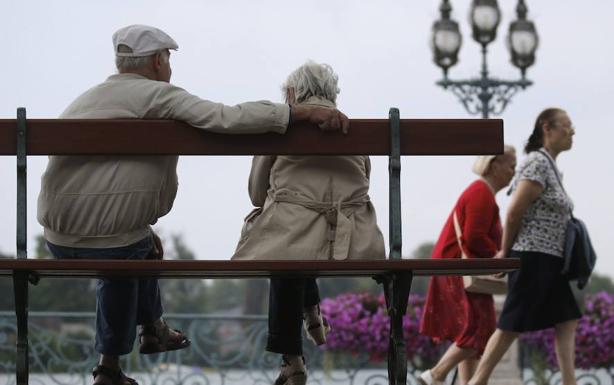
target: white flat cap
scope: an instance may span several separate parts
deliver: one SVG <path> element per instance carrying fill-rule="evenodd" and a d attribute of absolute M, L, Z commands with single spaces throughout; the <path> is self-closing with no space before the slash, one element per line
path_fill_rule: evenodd
<path fill-rule="evenodd" d="M 178 45 L 168 34 L 157 28 L 145 25 L 131 25 L 122 28 L 115 32 L 112 37 L 116 56 L 133 57 L 139 57 L 150 56 L 163 49 L 167 49 L 178 50 Z M 118 50 L 121 44 L 128 47 L 128 52 Z"/>

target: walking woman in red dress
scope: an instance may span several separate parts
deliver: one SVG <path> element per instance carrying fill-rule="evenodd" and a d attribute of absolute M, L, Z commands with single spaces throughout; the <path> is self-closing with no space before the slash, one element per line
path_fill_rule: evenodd
<path fill-rule="evenodd" d="M 433 276 L 430 281 L 420 331 L 438 341 L 449 340 L 453 343 L 436 365 L 432 368 L 423 372 L 418 379 L 422 385 L 442 385 L 449 372 L 458 365 L 460 384 L 464 385 L 471 377 L 489 338 L 496 328 L 496 320 L 493 295 L 473 293 L 465 291 L 462 276 Z M 443 228 L 432 254 L 432 258 L 462 258 L 454 224 L 455 213 L 461 229 L 460 242 L 466 255 L 470 258 L 491 258 L 500 250 L 502 230 L 495 194 L 510 183 L 514 175 L 516 164 L 515 149 L 510 146 L 505 146 L 504 154 L 496 156 L 479 156 L 473 167 L 473 171 L 481 177 L 468 186 L 458 199 Z"/>

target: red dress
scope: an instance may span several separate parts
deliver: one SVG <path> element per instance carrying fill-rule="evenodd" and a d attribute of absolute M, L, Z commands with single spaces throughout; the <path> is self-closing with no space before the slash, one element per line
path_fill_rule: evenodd
<path fill-rule="evenodd" d="M 458 347 L 477 350 L 480 354 L 483 352 L 488 339 L 496 327 L 496 317 L 492 295 L 465 292 L 461 276 L 433 276 L 430 281 L 420 328 L 420 332 L 431 337 L 436 341 L 447 340 L 453 341 Z M 476 180 L 461 195 L 454 207 L 462 230 L 461 242 L 468 257 L 490 258 L 499 250 L 502 236 L 502 229 L 499 216 L 499 211 L 493 192 L 483 180 Z M 433 251 L 432 258 L 461 258 L 451 211 Z"/>

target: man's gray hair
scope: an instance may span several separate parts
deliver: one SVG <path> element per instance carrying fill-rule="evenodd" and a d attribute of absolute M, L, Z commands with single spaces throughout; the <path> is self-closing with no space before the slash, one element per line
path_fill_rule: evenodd
<path fill-rule="evenodd" d="M 282 88 L 284 96 L 288 101 L 288 88 L 293 88 L 295 93 L 296 102 L 301 103 L 305 101 L 310 97 L 315 96 L 323 98 L 333 103 L 336 103 L 336 98 L 340 91 L 338 84 L 338 75 L 335 74 L 331 66 L 327 64 L 320 64 L 310 60 L 304 64 L 290 74 L 287 79 Z"/>
<path fill-rule="evenodd" d="M 139 57 L 116 56 L 115 61 L 116 67 L 119 72 L 124 72 L 137 71 L 143 69 L 148 66 L 150 62 L 156 54 L 147 56 Z M 121 44 L 117 47 L 119 52 L 132 52 L 131 48 L 125 45 Z M 169 55 L 163 55 L 163 60 L 169 60 Z"/>

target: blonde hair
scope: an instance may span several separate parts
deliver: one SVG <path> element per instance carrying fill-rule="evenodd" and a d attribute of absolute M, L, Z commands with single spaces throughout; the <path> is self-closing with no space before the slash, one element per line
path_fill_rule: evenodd
<path fill-rule="evenodd" d="M 497 157 L 501 157 L 507 155 L 515 154 L 516 152 L 515 147 L 510 145 L 504 144 L 504 150 L 503 154 L 497 155 L 486 155 L 478 156 L 475 161 L 472 167 L 472 171 L 476 174 L 483 177 L 488 171 L 490 165 Z"/>

